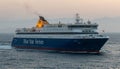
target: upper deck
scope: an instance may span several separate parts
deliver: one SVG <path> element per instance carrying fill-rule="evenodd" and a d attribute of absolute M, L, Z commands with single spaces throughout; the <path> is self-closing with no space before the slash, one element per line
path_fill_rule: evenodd
<path fill-rule="evenodd" d="M 60 23 L 54 24 L 49 24 L 44 18 L 44 17 L 39 18 L 42 20 L 39 20 L 37 25 L 35 26 L 37 27 L 27 28 L 17 29 L 16 32 L 18 34 L 24 34 L 28 33 L 29 34 L 33 33 L 36 34 L 36 33 L 43 34 L 98 34 L 97 30 L 98 24 L 94 23 L 89 22 L 91 21 L 85 22 L 83 22 L 82 19 L 81 20 L 77 14 L 76 17 L 76 23 L 72 24 L 67 24 L 69 23 L 65 24 Z"/>

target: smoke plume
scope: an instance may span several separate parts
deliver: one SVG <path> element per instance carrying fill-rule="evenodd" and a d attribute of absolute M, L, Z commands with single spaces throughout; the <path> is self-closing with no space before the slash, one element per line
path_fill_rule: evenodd
<path fill-rule="evenodd" d="M 39 12 L 32 8 L 32 6 L 26 3 L 25 2 L 24 6 L 27 12 L 28 12 L 35 15 L 40 16 L 41 14 Z"/>

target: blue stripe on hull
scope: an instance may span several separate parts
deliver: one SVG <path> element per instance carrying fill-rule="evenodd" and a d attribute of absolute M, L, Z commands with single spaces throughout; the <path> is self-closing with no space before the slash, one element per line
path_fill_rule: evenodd
<path fill-rule="evenodd" d="M 91 52 L 93 51 L 96 52 L 94 51 L 98 52 L 108 39 L 109 38 L 102 38 L 98 39 L 100 38 L 94 39 L 59 39 L 55 38 L 51 39 L 47 38 L 14 38 L 12 42 L 12 46 L 18 48 L 34 49 L 40 49 L 47 50 L 51 50 L 66 51 L 84 51 Z"/>

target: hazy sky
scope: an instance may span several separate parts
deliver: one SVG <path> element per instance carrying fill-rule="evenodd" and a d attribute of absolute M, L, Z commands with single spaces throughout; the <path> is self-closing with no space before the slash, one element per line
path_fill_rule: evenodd
<path fill-rule="evenodd" d="M 75 12 L 76 13 L 79 13 L 81 17 L 93 19 L 93 20 L 96 19 L 106 17 L 112 17 L 112 18 L 116 17 L 120 17 L 120 0 L 0 0 L 0 24 L 1 22 L 0 27 L 1 27 L 0 29 L 3 30 L 5 26 L 11 28 L 9 27 L 14 27 L 14 25 L 11 26 L 11 22 L 13 21 L 17 22 L 18 19 L 18 21 L 23 20 L 35 19 L 39 18 L 36 16 L 41 15 L 42 15 L 48 18 L 62 18 L 66 17 L 70 18 L 74 17 Z M 109 31 L 110 33 L 109 27 L 107 27 L 107 31 Z M 117 25 L 113 25 L 118 27 L 119 27 L 118 25 L 120 25 L 120 24 L 117 24 Z M 117 30 L 115 29 L 111 31 Z M 4 22 L 6 23 L 3 23 Z"/>

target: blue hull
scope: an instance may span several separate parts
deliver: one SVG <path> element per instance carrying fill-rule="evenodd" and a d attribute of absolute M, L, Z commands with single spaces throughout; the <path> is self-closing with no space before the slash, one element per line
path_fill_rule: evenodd
<path fill-rule="evenodd" d="M 65 39 L 51 38 L 14 38 L 12 42 L 12 46 L 16 48 L 29 49 L 33 49 L 48 50 L 63 51 L 79 52 L 95 52 L 99 53 L 100 50 L 105 43 L 108 39 L 109 38 L 99 38 L 93 39 L 95 38 L 91 39 Z"/>

